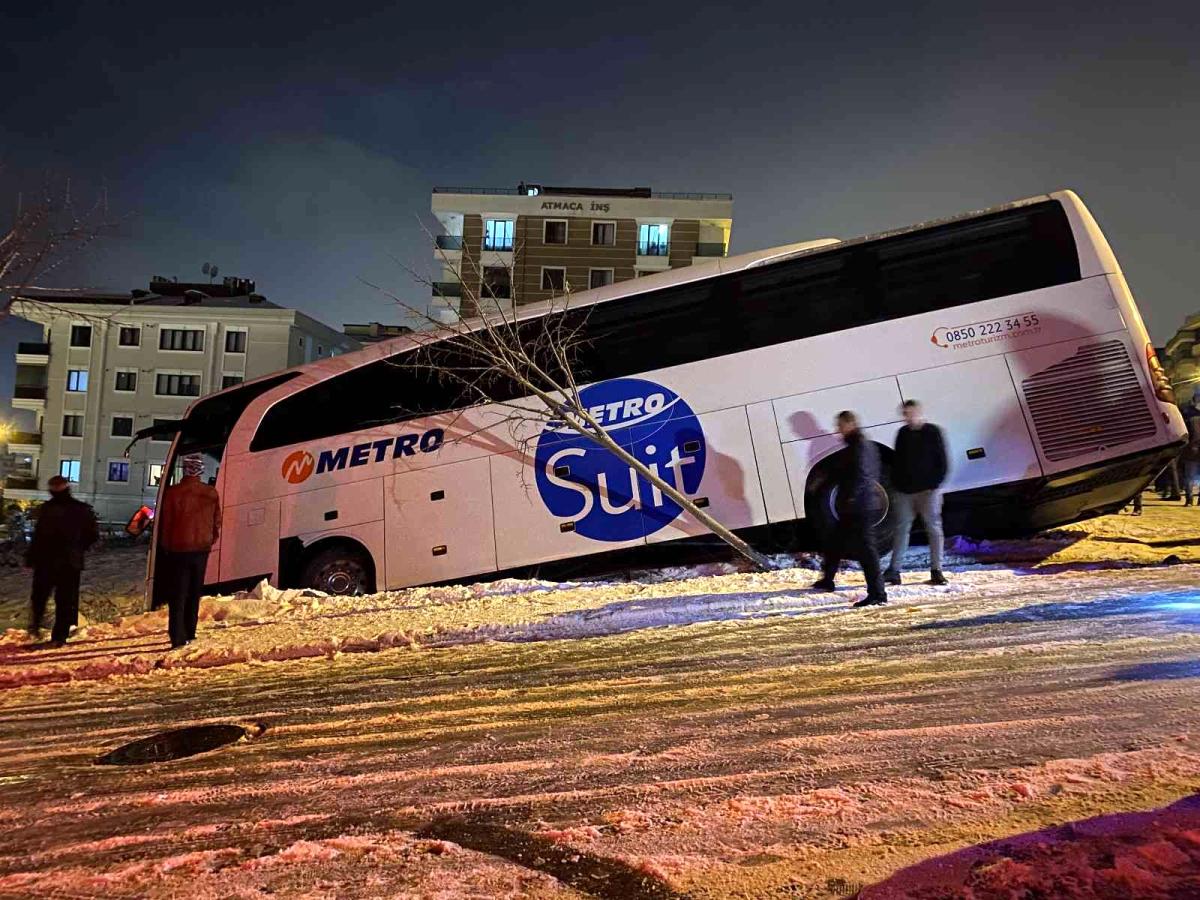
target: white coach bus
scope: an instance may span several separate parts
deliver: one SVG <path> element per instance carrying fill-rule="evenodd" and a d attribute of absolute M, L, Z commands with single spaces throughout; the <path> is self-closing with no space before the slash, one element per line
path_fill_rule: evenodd
<path fill-rule="evenodd" d="M 520 317 L 582 314 L 587 337 L 576 366 L 588 405 L 628 450 L 652 463 L 727 526 L 743 530 L 813 518 L 829 510 L 822 474 L 840 445 L 831 421 L 841 409 L 854 409 L 887 465 L 904 398 L 918 398 L 946 433 L 951 461 L 945 509 L 950 529 L 979 535 L 1028 531 L 1120 509 L 1177 452 L 1187 433 L 1137 307 L 1110 247 L 1079 197 L 1068 191 L 861 239 L 783 246 L 574 294 L 568 311 L 550 306 L 520 310 Z M 403 360 L 418 344 L 401 338 L 245 384 L 196 401 L 177 424 L 167 473 L 182 454 L 205 453 L 224 504 L 223 532 L 210 557 L 206 582 L 226 588 L 266 577 L 276 584 L 352 593 L 460 579 L 699 535 L 704 529 L 605 450 L 550 427 L 522 442 L 507 426 L 479 429 L 498 416 L 489 406 L 446 412 L 456 402 L 448 389 Z"/>

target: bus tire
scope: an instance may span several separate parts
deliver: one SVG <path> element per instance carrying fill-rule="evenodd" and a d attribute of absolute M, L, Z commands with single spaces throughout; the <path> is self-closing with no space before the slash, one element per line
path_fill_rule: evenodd
<path fill-rule="evenodd" d="M 300 579 L 301 586 L 310 588 L 330 594 L 351 596 L 371 593 L 375 591 L 373 564 L 368 553 L 358 545 L 347 542 L 337 544 L 315 552 L 304 564 Z"/>
<path fill-rule="evenodd" d="M 827 477 L 833 470 L 833 464 L 829 463 L 823 473 L 814 473 L 817 486 L 806 493 L 806 516 L 813 525 L 821 549 L 827 546 L 838 525 L 837 502 L 837 488 Z M 891 498 L 891 469 L 889 459 L 885 456 L 881 460 L 880 480 L 875 483 L 881 511 L 872 531 L 873 542 L 877 552 L 882 555 L 890 551 L 895 530 L 895 514 Z"/>

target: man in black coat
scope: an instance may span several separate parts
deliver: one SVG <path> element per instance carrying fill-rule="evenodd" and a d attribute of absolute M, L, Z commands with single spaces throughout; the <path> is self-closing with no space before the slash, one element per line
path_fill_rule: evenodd
<path fill-rule="evenodd" d="M 858 556 L 867 585 L 867 596 L 851 605 L 858 608 L 888 603 L 873 532 L 882 510 L 879 492 L 880 462 L 877 447 L 861 433 L 855 413 L 843 410 L 836 418 L 835 424 L 845 443 L 837 473 L 837 488 L 836 501 L 837 519 L 828 536 L 823 558 L 823 577 L 812 585 L 816 590 L 831 591 L 836 588 L 834 579 L 843 557 L 848 553 Z"/>
<path fill-rule="evenodd" d="M 50 498 L 38 509 L 35 529 L 26 557 L 26 565 L 33 570 L 30 635 L 36 638 L 40 636 L 47 602 L 52 592 L 55 598 L 55 618 L 51 636 L 53 646 L 62 646 L 69 636 L 70 630 L 78 622 L 79 587 L 85 552 L 98 538 L 96 517 L 90 506 L 72 497 L 68 480 L 60 475 L 49 479 Z"/>
<path fill-rule="evenodd" d="M 900 584 L 903 558 L 908 549 L 911 528 L 916 516 L 920 516 L 928 539 L 930 556 L 930 584 L 943 585 L 947 583 L 941 568 L 944 538 L 941 514 L 941 487 L 948 472 L 948 460 L 944 437 L 937 426 L 925 421 L 919 401 L 907 399 L 901 410 L 906 422 L 897 434 L 892 469 L 892 482 L 895 489 L 894 501 L 897 517 L 890 563 L 884 577 L 888 584 Z"/>

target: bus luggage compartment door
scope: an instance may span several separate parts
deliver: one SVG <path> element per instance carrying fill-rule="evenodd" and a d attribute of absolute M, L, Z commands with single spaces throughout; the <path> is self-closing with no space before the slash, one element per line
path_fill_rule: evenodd
<path fill-rule="evenodd" d="M 386 577 L 389 588 L 447 580 L 496 570 L 496 546 L 494 537 L 490 469 L 487 457 L 388 476 L 384 480 L 384 502 Z"/>

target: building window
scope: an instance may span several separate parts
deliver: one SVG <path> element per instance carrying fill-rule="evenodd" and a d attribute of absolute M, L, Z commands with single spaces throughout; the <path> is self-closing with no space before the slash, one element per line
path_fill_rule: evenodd
<path fill-rule="evenodd" d="M 172 350 L 202 352 L 204 348 L 204 331 L 197 329 L 181 329 L 165 328 L 160 331 L 160 339 L 159 348 L 163 350 Z"/>
<path fill-rule="evenodd" d="M 115 378 L 115 390 L 119 392 L 135 392 L 137 388 L 137 376 L 138 374 L 136 370 L 117 370 Z"/>
<path fill-rule="evenodd" d="M 111 483 L 127 483 L 129 480 L 129 462 L 126 460 L 110 460 L 108 463 L 108 469 L 107 480 Z"/>
<path fill-rule="evenodd" d="M 88 370 L 81 370 L 73 369 L 67 371 L 67 392 L 86 392 L 88 387 Z"/>
<path fill-rule="evenodd" d="M 514 220 L 490 219 L 485 222 L 483 246 L 485 250 L 502 251 L 513 251 Z"/>
<path fill-rule="evenodd" d="M 596 288 L 611 285 L 614 279 L 614 270 L 610 268 L 602 269 L 589 269 L 589 288 Z"/>
<path fill-rule="evenodd" d="M 245 353 L 246 349 L 247 335 L 247 331 L 236 331 L 230 330 L 225 333 L 225 353 Z"/>
<path fill-rule="evenodd" d="M 644 256 L 665 256 L 669 254 L 669 224 L 640 224 L 639 228 L 637 254 Z"/>
<path fill-rule="evenodd" d="M 319 344 L 317 346 L 317 356 L 324 356 L 324 349 L 323 345 Z"/>
<path fill-rule="evenodd" d="M 111 428 L 110 435 L 113 437 L 132 437 L 133 431 L 134 419 L 132 416 L 118 415 L 113 415 L 111 422 Z"/>
<path fill-rule="evenodd" d="M 483 299 L 511 299 L 511 282 L 509 270 L 501 265 L 491 267 L 485 267 L 483 275 Z"/>
<path fill-rule="evenodd" d="M 567 244 L 568 224 L 566 220 L 544 220 L 544 224 L 543 243 L 550 245 L 563 245 Z"/>
<path fill-rule="evenodd" d="M 141 334 L 141 327 L 124 326 L 119 329 L 119 334 L 118 345 L 124 347 L 136 347 L 140 346 Z"/>
<path fill-rule="evenodd" d="M 85 325 L 72 325 L 70 333 L 70 347 L 91 347 L 92 327 Z"/>
<path fill-rule="evenodd" d="M 67 478 L 69 482 L 78 483 L 80 479 L 80 470 L 81 462 L 79 459 L 63 458 L 60 462 L 58 474 L 63 477 Z"/>
<path fill-rule="evenodd" d="M 150 463 L 147 467 L 147 487 L 158 487 L 161 481 L 164 470 L 164 464 L 160 463 Z"/>
<path fill-rule="evenodd" d="M 543 267 L 541 271 L 541 289 L 545 291 L 552 291 L 561 292 L 565 290 L 566 279 L 565 278 L 565 268 L 561 267 Z"/>
<path fill-rule="evenodd" d="M 157 396 L 175 396 L 196 397 L 200 395 L 200 385 L 201 379 L 199 375 L 191 374 L 157 373 L 155 391 Z"/>
<path fill-rule="evenodd" d="M 229 388 L 241 384 L 244 380 L 243 376 L 234 374 L 224 374 L 222 377 L 222 389 Z"/>
<path fill-rule="evenodd" d="M 614 222 L 592 222 L 592 245 L 598 245 L 611 246 L 615 245 L 616 226 Z"/>
<path fill-rule="evenodd" d="M 83 432 L 84 417 L 81 415 L 64 415 L 63 422 L 62 433 L 64 437 L 78 437 L 82 436 Z"/>

